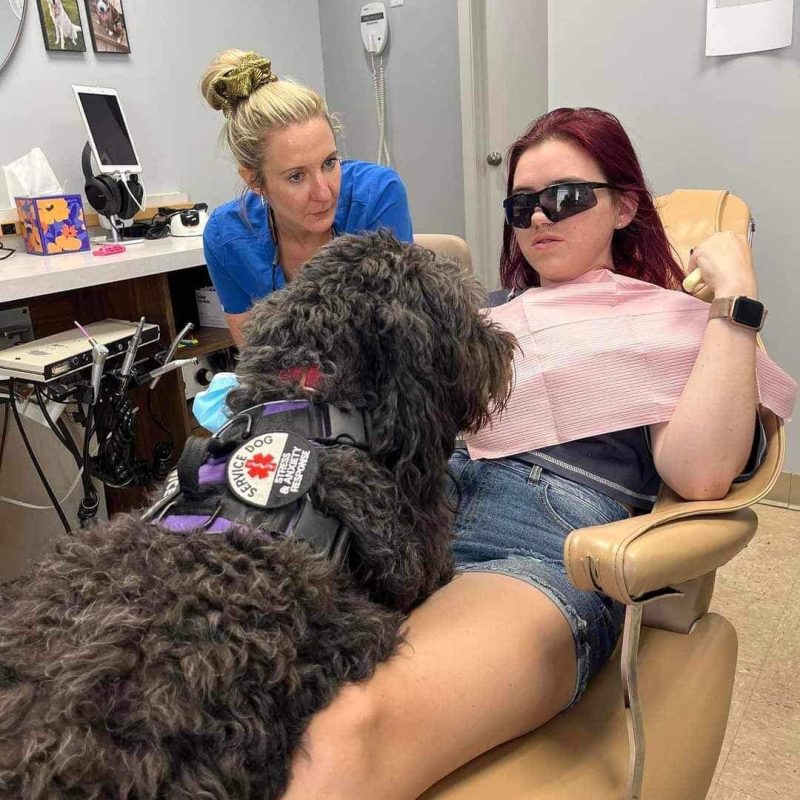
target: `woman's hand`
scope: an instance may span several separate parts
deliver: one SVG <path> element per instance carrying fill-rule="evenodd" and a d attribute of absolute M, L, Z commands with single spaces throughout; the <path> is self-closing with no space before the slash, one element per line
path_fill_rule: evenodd
<path fill-rule="evenodd" d="M 702 282 L 712 290 L 715 297 L 729 297 L 743 295 L 753 298 L 757 297 L 758 289 L 752 262 L 750 247 L 744 235 L 727 231 L 716 233 L 694 248 L 689 258 L 688 271 L 690 275 L 696 269 L 700 269 L 702 276 Z"/>

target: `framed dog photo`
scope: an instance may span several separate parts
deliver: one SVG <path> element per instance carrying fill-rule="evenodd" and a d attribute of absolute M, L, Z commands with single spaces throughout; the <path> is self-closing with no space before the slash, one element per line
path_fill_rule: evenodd
<path fill-rule="evenodd" d="M 82 52 L 86 50 L 85 42 L 78 5 L 78 0 L 37 0 L 38 9 L 43 36 L 46 49 L 50 51 L 73 51 Z"/>
<path fill-rule="evenodd" d="M 127 54 L 131 52 L 127 28 L 123 9 L 122 0 L 85 0 L 90 32 L 94 51 L 98 53 L 118 53 Z"/>

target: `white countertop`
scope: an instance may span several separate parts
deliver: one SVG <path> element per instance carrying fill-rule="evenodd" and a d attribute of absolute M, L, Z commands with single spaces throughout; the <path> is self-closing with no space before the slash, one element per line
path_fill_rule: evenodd
<path fill-rule="evenodd" d="M 0 262 L 0 303 L 34 297 L 133 278 L 165 273 L 205 264 L 201 237 L 168 237 L 126 246 L 126 252 L 109 256 L 96 256 L 90 251 L 44 256 L 27 255 L 22 237 L 8 236 L 3 239 L 5 244 L 18 250 L 14 255 Z M 100 244 L 93 244 L 96 249 Z"/>

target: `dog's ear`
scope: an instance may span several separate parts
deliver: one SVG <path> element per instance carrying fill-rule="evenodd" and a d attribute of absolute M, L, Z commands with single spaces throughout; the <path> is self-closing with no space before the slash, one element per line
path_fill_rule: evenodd
<path fill-rule="evenodd" d="M 377 405 L 373 412 L 373 445 L 382 459 L 395 469 L 398 482 L 434 495 L 440 488 L 437 480 L 460 432 L 477 429 L 488 420 L 490 414 L 504 405 L 509 394 L 514 338 L 489 322 L 478 310 L 484 292 L 477 281 L 465 272 L 457 261 L 441 258 L 418 246 L 407 247 L 402 258 L 403 274 L 397 289 L 398 301 L 377 307 L 377 321 L 371 333 L 379 348 L 372 348 L 372 368 L 376 376 Z"/>
<path fill-rule="evenodd" d="M 465 399 L 463 416 L 459 421 L 459 429 L 463 432 L 474 432 L 487 423 L 491 414 L 501 411 L 507 402 L 512 388 L 512 357 L 516 342 L 512 334 L 501 330 L 497 325 L 488 321 L 485 316 L 481 315 L 474 322 L 470 336 L 464 341 L 463 354 L 463 365 L 459 378 L 460 392 Z"/>
<path fill-rule="evenodd" d="M 448 404 L 458 432 L 473 431 L 485 424 L 491 414 L 502 409 L 507 401 L 511 386 L 511 365 L 515 341 L 514 337 L 489 321 L 485 312 L 478 309 L 486 304 L 485 290 L 472 275 L 466 272 L 457 260 L 436 256 L 424 274 L 422 295 L 424 299 L 426 316 L 435 321 L 437 329 L 433 337 L 439 352 L 439 369 L 449 387 Z"/>
<path fill-rule="evenodd" d="M 442 474 L 446 458 L 452 448 L 455 431 L 433 350 L 436 345 L 429 322 L 412 309 L 397 302 L 377 308 L 370 367 L 376 398 L 374 407 L 371 411 L 370 449 L 393 472 L 402 491 L 408 496 L 437 496 L 439 489 L 437 478 Z"/>

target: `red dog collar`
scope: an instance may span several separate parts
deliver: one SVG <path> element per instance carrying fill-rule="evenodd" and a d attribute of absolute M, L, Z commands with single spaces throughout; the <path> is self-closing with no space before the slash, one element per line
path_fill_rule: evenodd
<path fill-rule="evenodd" d="M 313 394 L 317 394 L 323 382 L 323 378 L 318 367 L 314 365 L 302 367 L 294 367 L 284 370 L 280 373 L 281 377 L 290 380 L 296 380 L 301 389 Z"/>

